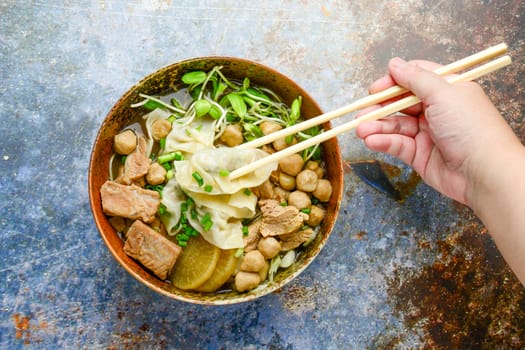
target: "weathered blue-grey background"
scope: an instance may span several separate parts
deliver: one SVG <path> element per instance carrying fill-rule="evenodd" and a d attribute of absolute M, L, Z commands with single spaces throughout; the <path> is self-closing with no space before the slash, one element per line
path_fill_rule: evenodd
<path fill-rule="evenodd" d="M 345 176 L 345 195 L 340 216 L 330 241 L 315 262 L 303 274 L 280 292 L 250 303 L 221 307 L 194 306 L 167 299 L 139 284 L 116 263 L 104 245 L 93 222 L 87 194 L 87 169 L 91 148 L 99 125 L 119 96 L 142 77 L 170 63 L 195 56 L 221 55 L 243 57 L 266 64 L 297 80 L 326 110 L 334 109 L 365 95 L 367 85 L 384 73 L 388 59 L 396 55 L 408 58 L 425 58 L 447 63 L 503 41 L 508 43 L 516 63 L 481 82 L 517 133 L 525 141 L 524 101 L 525 2 L 502 0 L 465 1 L 381 0 L 214 1 L 172 0 L 0 0 L 0 349 L 59 348 L 298 349 L 459 347 L 467 348 L 500 344 L 503 348 L 524 347 L 525 317 L 524 290 L 507 268 L 483 227 L 468 211 L 411 178 L 410 170 L 393 160 L 367 152 L 352 133 L 339 138 L 346 160 L 376 157 L 391 164 L 389 173 L 408 195 L 403 204 L 391 200 L 363 184 L 349 170 Z"/>

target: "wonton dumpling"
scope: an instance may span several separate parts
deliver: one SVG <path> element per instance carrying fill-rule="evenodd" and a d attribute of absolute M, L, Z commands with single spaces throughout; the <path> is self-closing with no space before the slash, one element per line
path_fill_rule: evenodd
<path fill-rule="evenodd" d="M 228 249 L 242 248 L 244 244 L 242 230 L 242 224 L 240 220 L 233 220 L 225 213 L 213 210 L 209 210 L 197 209 L 200 217 L 204 216 L 207 211 L 210 215 L 213 223 L 209 231 L 205 231 L 198 220 L 195 220 L 188 216 L 188 220 L 192 227 L 198 230 L 202 236 L 204 238 L 210 243 L 221 249 L 227 250 Z"/>
<path fill-rule="evenodd" d="M 233 194 L 227 194 L 213 195 L 188 191 L 187 194 L 194 200 L 197 205 L 208 208 L 214 211 L 220 211 L 226 213 L 228 216 L 236 218 L 249 218 L 255 216 L 255 209 L 257 201 L 257 197 L 252 194 L 245 194 L 244 191 L 240 191 Z"/>
<path fill-rule="evenodd" d="M 146 154 L 148 158 L 151 154 L 154 142 L 153 138 L 152 127 L 153 123 L 157 120 L 164 119 L 168 119 L 171 115 L 171 114 L 161 109 L 158 108 L 142 117 L 146 120 L 146 127 L 148 135 L 147 140 Z"/>
<path fill-rule="evenodd" d="M 166 138 L 165 153 L 176 151 L 180 151 L 191 154 L 205 148 L 213 147 L 215 132 L 215 128 L 216 120 L 209 117 L 201 117 L 203 118 L 198 118 L 188 125 L 181 124 L 176 121 L 172 123 L 172 129 Z"/>
<path fill-rule="evenodd" d="M 172 235 L 172 229 L 176 226 L 180 219 L 181 215 L 181 207 L 182 203 L 186 201 L 186 197 L 180 188 L 177 182 L 173 178 L 168 181 L 164 188 L 162 192 L 162 197 L 161 202 L 166 208 L 166 209 L 170 215 L 162 215 L 161 218 L 164 225 L 168 233 L 168 234 Z"/>
<path fill-rule="evenodd" d="M 195 193 L 222 194 L 232 194 L 247 188 L 255 187 L 261 184 L 269 178 L 272 172 L 277 169 L 277 162 L 273 162 L 239 178 L 231 179 L 227 176 L 221 176 L 220 172 L 225 170 L 229 172 L 251 163 L 268 155 L 266 152 L 258 149 L 238 149 L 226 147 L 204 149 L 194 154 L 192 158 L 188 160 L 176 162 L 176 172 L 175 176 L 180 185 L 184 189 Z M 195 171 L 204 179 L 204 184 L 213 186 L 211 192 L 206 191 L 205 186 L 200 186 L 192 176 Z"/>

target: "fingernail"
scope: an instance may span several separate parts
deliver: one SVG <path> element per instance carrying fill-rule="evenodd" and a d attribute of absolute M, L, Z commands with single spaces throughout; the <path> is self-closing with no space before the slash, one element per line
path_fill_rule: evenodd
<path fill-rule="evenodd" d="M 398 57 L 395 57 L 391 59 L 390 64 L 392 67 L 399 68 L 405 68 L 408 64 L 408 62 Z"/>

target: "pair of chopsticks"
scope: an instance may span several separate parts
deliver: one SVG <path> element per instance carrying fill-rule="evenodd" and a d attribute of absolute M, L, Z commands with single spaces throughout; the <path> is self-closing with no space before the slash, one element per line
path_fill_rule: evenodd
<path fill-rule="evenodd" d="M 275 162 L 314 145 L 319 144 L 338 135 L 355 128 L 362 123 L 380 119 L 419 103 L 421 100 L 415 96 L 411 95 L 366 114 L 359 118 L 324 132 L 316 136 L 286 148 L 233 171 L 229 175 L 230 179 L 238 178 L 272 162 Z M 238 149 L 244 149 L 255 148 L 323 123 L 357 110 L 380 103 L 406 93 L 410 91 L 399 86 L 394 86 L 378 93 L 370 95 L 338 109 L 307 120 L 303 122 L 267 135 L 236 147 Z M 453 74 L 504 54 L 508 48 L 504 42 L 445 66 L 438 68 L 433 72 L 441 76 Z M 472 81 L 506 66 L 512 62 L 510 56 L 506 55 L 483 64 L 459 75 L 445 77 L 449 83 Z"/>

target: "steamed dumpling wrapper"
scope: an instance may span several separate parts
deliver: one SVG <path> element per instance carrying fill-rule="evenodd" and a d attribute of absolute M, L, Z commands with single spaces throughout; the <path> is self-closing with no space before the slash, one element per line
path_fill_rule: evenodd
<path fill-rule="evenodd" d="M 172 128 L 166 139 L 165 149 L 164 153 L 180 151 L 191 154 L 203 149 L 213 147 L 215 135 L 215 128 L 216 120 L 210 117 L 204 117 L 200 118 L 196 118 L 193 122 L 188 125 L 181 124 L 181 123 L 175 120 L 172 124 Z"/>
<path fill-rule="evenodd" d="M 161 204 L 163 204 L 170 215 L 161 215 L 161 219 L 169 235 L 173 235 L 172 229 L 177 225 L 180 219 L 181 215 L 181 205 L 185 202 L 187 198 L 180 188 L 177 182 L 171 179 L 165 186 L 162 192 Z"/>
<path fill-rule="evenodd" d="M 208 211 L 212 218 L 213 224 L 208 233 L 204 230 L 198 219 L 194 220 L 189 215 L 187 218 L 191 225 L 209 242 L 222 249 L 228 249 L 239 248 L 243 246 L 242 233 L 242 226 L 239 219 L 251 217 L 255 214 L 255 209 L 257 198 L 254 194 L 246 195 L 243 190 L 233 194 L 215 195 L 208 195 L 200 193 L 186 193 L 192 198 L 201 217 Z M 181 205 L 185 202 L 187 198 L 174 177 L 166 185 L 163 190 L 163 197 L 161 201 L 170 215 L 162 215 L 161 218 L 167 230 L 168 234 L 173 235 L 177 232 L 174 229 L 180 220 L 181 216 Z"/>
<path fill-rule="evenodd" d="M 220 173 L 225 171 L 230 172 L 267 156 L 267 153 L 259 149 L 238 149 L 226 147 L 204 149 L 197 152 L 188 160 L 175 162 L 175 177 L 183 190 L 198 193 L 217 195 L 220 194 L 232 194 L 247 188 L 255 187 L 261 184 L 268 179 L 273 171 L 277 169 L 277 162 L 273 162 L 239 178 L 231 179 L 227 176 L 222 176 Z M 206 191 L 206 186 L 200 186 L 193 176 L 196 171 L 201 176 L 205 185 L 212 185 L 211 192 Z"/>
<path fill-rule="evenodd" d="M 154 142 L 152 130 L 152 126 L 155 121 L 162 119 L 167 119 L 172 115 L 162 109 L 158 108 L 143 116 L 146 121 L 147 138 L 147 142 L 146 153 L 147 157 L 150 157 L 152 150 Z"/>
<path fill-rule="evenodd" d="M 240 220 L 232 220 L 226 213 L 214 210 L 207 210 L 202 208 L 198 209 L 199 217 L 201 217 L 208 213 L 210 214 L 213 224 L 209 231 L 205 231 L 200 222 L 188 216 L 188 220 L 192 227 L 199 231 L 203 238 L 210 243 L 221 249 L 227 250 L 228 249 L 242 248 L 244 245 L 242 231 L 242 224 Z"/>
<path fill-rule="evenodd" d="M 246 194 L 242 190 L 232 194 L 227 194 L 213 195 L 188 191 L 187 193 L 195 202 L 198 206 L 207 208 L 213 211 L 222 211 L 230 217 L 237 218 L 252 218 L 255 214 L 255 209 L 257 201 L 257 197 L 252 194 Z"/>

